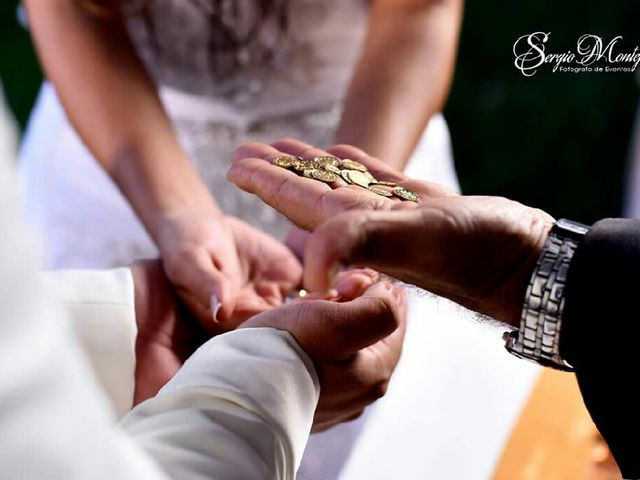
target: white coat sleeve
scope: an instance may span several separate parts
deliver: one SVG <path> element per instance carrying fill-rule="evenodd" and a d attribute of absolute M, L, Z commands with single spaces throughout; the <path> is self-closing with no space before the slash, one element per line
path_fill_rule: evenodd
<path fill-rule="evenodd" d="M 319 384 L 313 364 L 289 333 L 268 328 L 237 330 L 212 339 L 197 351 L 170 382 L 153 398 L 136 407 L 123 421 L 123 426 L 147 451 L 151 452 L 172 478 L 191 480 L 208 478 L 241 480 L 260 479 L 294 479 L 309 435 L 319 394 Z"/>
<path fill-rule="evenodd" d="M 135 346 L 137 331 L 133 279 L 129 267 L 109 270 L 74 270 L 45 272 L 42 276 L 50 291 L 54 294 L 56 302 L 63 310 L 65 317 L 69 319 L 86 355 L 90 361 L 93 372 L 107 395 L 117 418 L 122 418 L 133 406 L 136 361 Z"/>

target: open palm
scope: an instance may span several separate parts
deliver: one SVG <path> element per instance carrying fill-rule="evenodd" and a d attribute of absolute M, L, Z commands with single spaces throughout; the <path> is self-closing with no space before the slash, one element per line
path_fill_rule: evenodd
<path fill-rule="evenodd" d="M 252 143 L 238 148 L 234 155 L 233 164 L 228 173 L 228 179 L 244 190 L 254 194 L 283 214 L 298 226 L 310 231 L 325 221 L 345 211 L 358 210 L 393 210 L 414 209 L 430 198 L 457 195 L 452 191 L 434 183 L 412 180 L 379 160 L 352 146 L 337 146 L 325 151 L 295 140 L 284 140 L 271 145 Z M 271 165 L 270 160 L 282 155 L 299 156 L 309 159 L 327 154 L 355 160 L 367 166 L 369 170 L 377 179 L 395 182 L 397 185 L 416 192 L 421 199 L 417 202 L 404 202 L 397 198 L 383 197 L 355 185 L 348 185 L 340 179 L 333 187 L 318 181 L 299 176 L 293 172 Z"/>

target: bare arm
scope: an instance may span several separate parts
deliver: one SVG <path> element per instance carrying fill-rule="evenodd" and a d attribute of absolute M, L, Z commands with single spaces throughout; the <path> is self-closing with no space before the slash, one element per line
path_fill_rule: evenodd
<path fill-rule="evenodd" d="M 128 37 L 116 2 L 109 1 L 102 14 L 89 9 L 78 0 L 25 0 L 33 35 L 47 75 L 55 86 L 70 120 L 87 146 L 125 194 L 152 236 L 157 242 L 159 217 L 190 205 L 217 212 L 209 193 L 178 143 L 169 120 L 162 107 L 155 86 L 138 57 Z"/>
<path fill-rule="evenodd" d="M 350 86 L 340 127 L 337 134 L 337 142 L 356 145 L 378 158 L 383 158 L 394 167 L 402 169 L 406 164 L 431 116 L 439 111 L 444 105 L 450 86 L 454 65 L 464 0 L 375 0 L 372 5 L 370 24 L 365 46 Z"/>
<path fill-rule="evenodd" d="M 155 86 L 137 55 L 130 41 L 121 16 L 117 0 L 95 2 L 76 0 L 25 0 L 34 37 L 48 77 L 55 85 L 69 118 L 90 150 L 123 192 L 159 247 L 166 272 L 191 310 L 195 311 L 206 327 L 212 329 L 211 319 L 228 320 L 233 313 L 237 291 L 243 280 L 232 232 L 206 187 L 179 144 L 161 104 Z M 101 10 L 87 7 L 93 3 L 101 5 Z"/>

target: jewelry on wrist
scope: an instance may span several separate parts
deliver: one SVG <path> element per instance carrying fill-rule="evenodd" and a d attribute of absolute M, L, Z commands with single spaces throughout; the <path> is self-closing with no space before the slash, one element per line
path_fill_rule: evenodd
<path fill-rule="evenodd" d="M 542 365 L 564 371 L 573 371 L 572 367 L 560 355 L 560 340 L 564 307 L 564 288 L 571 260 L 579 243 L 589 229 L 584 225 L 562 219 L 554 224 L 538 260 L 527 289 L 521 317 L 520 329 L 512 332 L 506 332 L 503 337 L 506 341 L 506 350 L 519 357 L 531 360 Z"/>

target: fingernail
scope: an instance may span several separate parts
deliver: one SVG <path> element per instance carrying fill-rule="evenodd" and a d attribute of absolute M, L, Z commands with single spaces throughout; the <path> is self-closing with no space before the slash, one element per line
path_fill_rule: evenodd
<path fill-rule="evenodd" d="M 210 306 L 212 314 L 213 320 L 215 323 L 219 323 L 218 314 L 219 311 L 221 307 L 221 305 L 216 295 L 212 294 L 210 301 Z"/>

